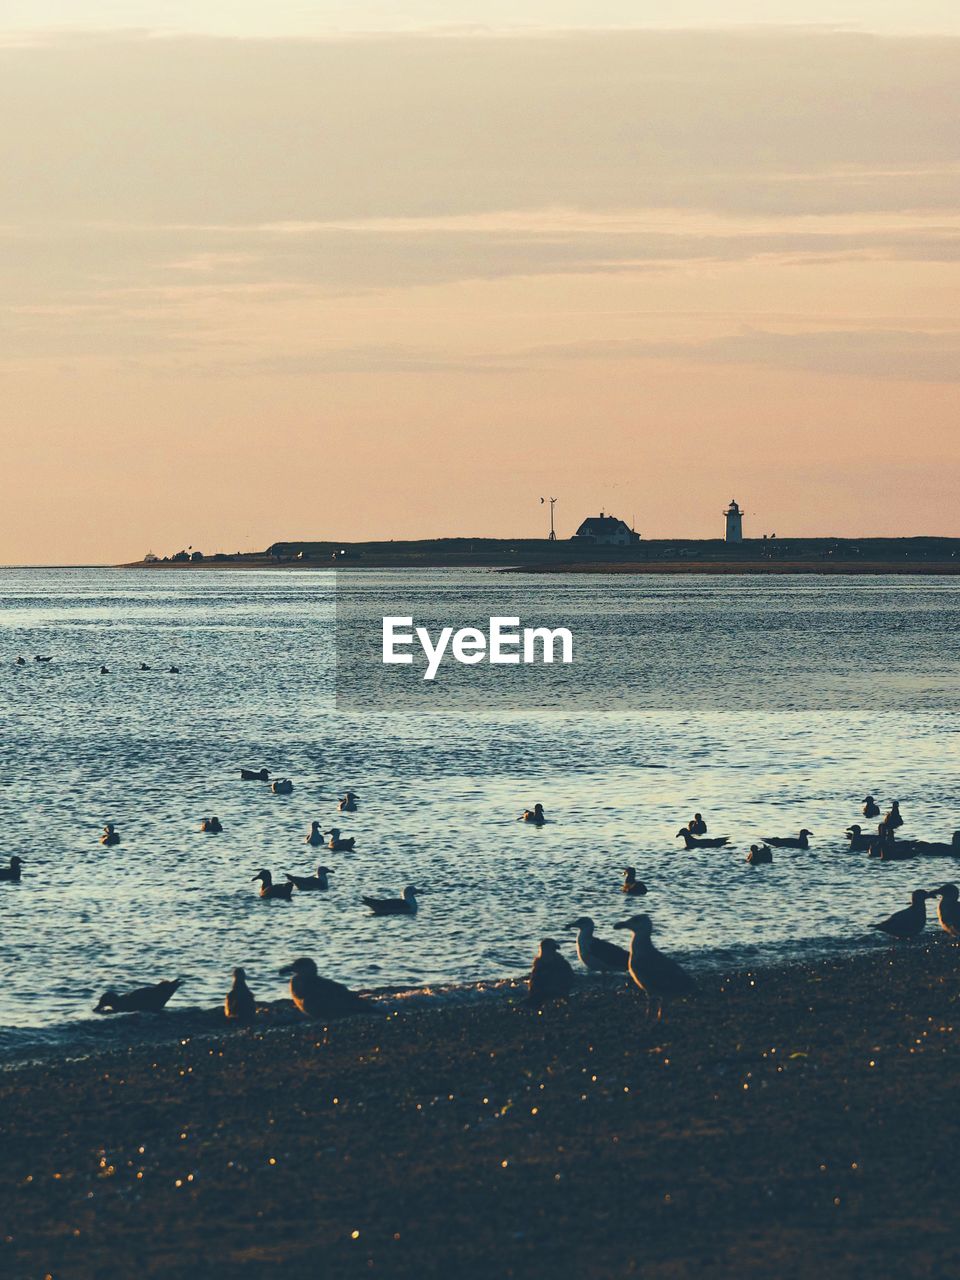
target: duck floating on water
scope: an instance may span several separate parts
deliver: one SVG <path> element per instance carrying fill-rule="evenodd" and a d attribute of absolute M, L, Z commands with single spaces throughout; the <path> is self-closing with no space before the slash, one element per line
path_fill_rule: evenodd
<path fill-rule="evenodd" d="M 525 809 L 517 820 L 539 826 L 545 824 L 547 820 L 541 803 L 536 803 L 532 809 Z"/>
<path fill-rule="evenodd" d="M 327 876 L 332 873 L 331 869 L 323 865 L 318 865 L 315 876 L 297 876 L 289 873 L 285 873 L 286 880 L 302 892 L 311 891 L 328 891 L 329 887 Z"/>
<path fill-rule="evenodd" d="M 168 669 L 168 673 L 173 674 L 180 674 L 180 668 L 175 665 L 171 665 Z"/>
<path fill-rule="evenodd" d="M 375 916 L 395 916 L 399 915 L 412 916 L 418 912 L 417 893 L 422 892 L 409 884 L 403 889 L 401 898 L 378 899 L 367 896 L 362 896 L 362 902 L 369 907 Z"/>
<path fill-rule="evenodd" d="M 274 899 L 290 901 L 294 886 L 292 882 L 288 881 L 282 884 L 274 884 L 270 870 L 262 868 L 251 880 L 260 882 L 259 898 L 264 899 Z"/>
<path fill-rule="evenodd" d="M 20 666 L 26 665 L 26 660 L 22 656 L 18 656 L 14 664 Z"/>
<path fill-rule="evenodd" d="M 240 768 L 240 774 L 241 780 L 269 782 L 269 777 L 268 770 L 265 768 L 258 770 L 253 770 L 245 768 Z"/>
<path fill-rule="evenodd" d="M 338 804 L 338 811 L 343 812 L 355 812 L 357 809 L 357 803 L 358 797 L 350 791 L 347 791 Z"/>
<path fill-rule="evenodd" d="M 633 935 L 629 955 L 628 972 L 632 980 L 647 997 L 647 1012 L 649 1016 L 651 999 L 657 1002 L 657 1021 L 662 1019 L 664 999 L 691 994 L 697 988 L 694 980 L 678 963 L 658 950 L 652 942 L 652 921 L 648 915 L 641 914 L 614 925 L 615 929 L 630 930 Z"/>
<path fill-rule="evenodd" d="M 936 894 L 919 889 L 911 893 L 911 906 L 894 913 L 884 920 L 870 925 L 869 927 L 883 932 L 895 938 L 903 940 L 918 936 L 926 924 L 926 900 Z"/>
<path fill-rule="evenodd" d="M 22 859 L 16 855 L 12 855 L 9 861 L 9 865 L 4 868 L 0 868 L 0 882 L 17 883 L 21 883 L 21 868 L 23 864 Z"/>
<path fill-rule="evenodd" d="M 233 983 L 224 1000 L 224 1011 L 226 1018 L 246 1023 L 254 1020 L 256 1012 L 256 1004 L 254 996 L 247 984 L 245 970 L 240 967 L 233 969 Z"/>
<path fill-rule="evenodd" d="M 707 835 L 707 825 L 701 813 L 697 812 L 687 825 L 687 828 L 693 836 L 698 836 Z"/>
<path fill-rule="evenodd" d="M 112 823 L 107 823 L 104 827 L 103 833 L 100 838 L 100 843 L 105 846 L 113 846 L 120 843 L 120 836 Z"/>
<path fill-rule="evenodd" d="M 634 867 L 625 867 L 623 870 L 624 880 L 621 888 L 621 892 L 628 895 L 637 896 L 644 896 L 647 892 L 647 887 L 644 882 L 637 880 Z"/>
<path fill-rule="evenodd" d="M 324 841 L 324 833 L 321 829 L 321 823 L 315 820 L 310 823 L 310 829 L 308 833 L 305 837 L 305 842 L 314 847 L 319 847 L 323 845 Z"/>
<path fill-rule="evenodd" d="M 287 795 L 292 794 L 293 788 L 293 782 L 289 779 L 285 778 L 274 780 L 271 785 L 271 789 L 274 794 L 281 795 Z"/>
<path fill-rule="evenodd" d="M 330 836 L 327 846 L 331 851 L 342 852 L 353 852 L 356 840 L 355 837 L 342 837 L 340 829 L 336 828 L 332 828 L 328 833 L 322 833 Z"/>
<path fill-rule="evenodd" d="M 99 674 L 103 675 L 106 674 L 110 674 L 109 669 L 105 665 L 101 665 L 99 669 Z"/>
<path fill-rule="evenodd" d="M 139 666 L 139 671 L 144 672 L 152 670 L 150 666 L 144 662 L 141 662 Z"/>
<path fill-rule="evenodd" d="M 772 849 L 766 844 L 755 845 L 755 844 L 750 846 L 746 861 L 752 865 L 765 865 L 772 864 L 773 860 Z"/>
<path fill-rule="evenodd" d="M 201 819 L 200 828 L 202 832 L 218 834 L 223 832 L 223 827 L 218 817 L 206 817 Z"/>
<path fill-rule="evenodd" d="M 763 842 L 774 848 L 809 850 L 809 837 L 815 833 L 803 828 L 796 837 L 763 837 Z"/>
<path fill-rule="evenodd" d="M 694 849 L 721 848 L 729 844 L 729 836 L 700 838 L 695 837 L 688 828 L 681 828 L 677 833 L 677 838 L 683 838 L 685 846 L 688 851 Z"/>
<path fill-rule="evenodd" d="M 546 1001 L 567 997 L 575 984 L 575 977 L 572 967 L 560 953 L 559 945 L 553 938 L 543 938 L 540 943 L 538 953 L 534 960 L 528 982 L 529 994 L 528 1001 L 540 1008 Z"/>
<path fill-rule="evenodd" d="M 319 976 L 315 962 L 308 957 L 302 957 L 279 970 L 282 975 L 290 974 L 290 996 L 298 1010 L 308 1017 L 325 1018 L 362 1012 L 365 1007 L 364 999 L 342 984 Z"/>
<path fill-rule="evenodd" d="M 955 938 L 960 938 L 960 889 L 956 883 L 948 883 L 933 891 L 933 895 L 939 896 L 940 900 L 938 906 L 938 919 L 941 927 L 946 933 Z"/>
<path fill-rule="evenodd" d="M 564 927 L 578 930 L 576 944 L 578 957 L 585 967 L 592 970 L 608 972 L 627 972 L 629 955 L 627 951 L 615 944 L 596 937 L 594 920 L 583 915 Z"/>
<path fill-rule="evenodd" d="M 879 816 L 881 811 L 873 796 L 867 794 L 862 803 L 862 813 L 865 818 L 874 818 Z"/>
<path fill-rule="evenodd" d="M 93 1012 L 103 1014 L 137 1012 L 160 1013 L 184 981 L 183 977 L 172 980 L 161 981 L 154 985 L 140 988 L 123 994 L 110 990 L 104 992 Z"/>
<path fill-rule="evenodd" d="M 34 660 L 39 663 L 48 663 L 52 661 L 52 656 L 47 656 L 35 655 Z"/>

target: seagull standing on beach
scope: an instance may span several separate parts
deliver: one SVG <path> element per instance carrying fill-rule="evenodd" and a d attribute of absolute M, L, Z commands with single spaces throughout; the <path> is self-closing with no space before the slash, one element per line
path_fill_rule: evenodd
<path fill-rule="evenodd" d="M 576 942 L 578 958 L 587 969 L 609 972 L 627 972 L 628 962 L 628 952 L 615 944 L 595 937 L 595 927 L 593 919 L 583 915 L 564 927 L 578 930 Z"/>
<path fill-rule="evenodd" d="M 174 980 L 161 981 L 154 985 L 136 989 L 122 995 L 110 989 L 102 995 L 93 1012 L 104 1014 L 128 1012 L 140 1012 L 159 1013 L 185 980 L 181 977 Z"/>
<path fill-rule="evenodd" d="M 946 933 L 955 938 L 960 938 L 960 890 L 956 883 L 949 883 L 932 892 L 940 897 L 940 901 L 938 905 L 938 919 L 941 927 Z"/>
<path fill-rule="evenodd" d="M 246 974 L 244 969 L 238 967 L 233 970 L 233 985 L 226 995 L 224 1003 L 224 1010 L 226 1018 L 248 1023 L 254 1019 L 256 1011 L 255 999 L 246 982 Z"/>
<path fill-rule="evenodd" d="M 365 1006 L 364 999 L 342 984 L 319 976 L 315 961 L 306 957 L 301 957 L 280 970 L 281 975 L 290 974 L 290 996 L 298 1010 L 306 1016 L 320 1018 L 362 1012 Z"/>
<path fill-rule="evenodd" d="M 294 885 L 289 881 L 283 884 L 273 884 L 271 871 L 262 868 L 252 879 L 252 881 L 260 881 L 261 885 L 258 896 L 262 899 L 272 899 L 290 901 Z"/>
<path fill-rule="evenodd" d="M 651 999 L 657 1001 L 657 1021 L 662 1018 L 664 997 L 689 995 L 697 988 L 694 980 L 678 963 L 658 950 L 652 942 L 652 923 L 649 915 L 641 914 L 614 925 L 615 929 L 631 930 L 633 936 L 629 954 L 628 972 L 636 985 L 647 996 L 647 1011 L 649 1015 Z"/>
<path fill-rule="evenodd" d="M 884 920 L 870 925 L 869 927 L 883 932 L 893 937 L 903 940 L 918 936 L 926 924 L 926 900 L 936 894 L 918 888 L 911 895 L 911 906 L 894 913 Z"/>
<path fill-rule="evenodd" d="M 569 964 L 559 951 L 559 945 L 553 938 L 543 938 L 540 943 L 539 951 L 534 961 L 528 981 L 529 991 L 529 1001 L 539 1007 L 549 1000 L 568 996 L 573 987 L 575 980 L 574 972 Z"/>
<path fill-rule="evenodd" d="M 413 886 L 409 885 L 403 889 L 401 898 L 378 899 L 366 896 L 362 896 L 362 902 L 369 907 L 375 916 L 405 915 L 410 916 L 416 915 L 418 908 L 416 894 L 421 892 Z"/>
<path fill-rule="evenodd" d="M 10 858 L 9 865 L 5 868 L 0 868 L 0 882 L 21 883 L 21 874 L 22 860 L 18 855 L 14 855 Z"/>
<path fill-rule="evenodd" d="M 627 867 L 623 869 L 624 879 L 621 889 L 621 893 L 633 896 L 644 896 L 647 892 L 647 886 L 641 881 L 637 880 L 634 867 Z"/>

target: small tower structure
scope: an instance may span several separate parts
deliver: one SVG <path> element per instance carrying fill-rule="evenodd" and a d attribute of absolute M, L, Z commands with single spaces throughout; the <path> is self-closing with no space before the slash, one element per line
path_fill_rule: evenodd
<path fill-rule="evenodd" d="M 725 541 L 729 543 L 739 543 L 743 541 L 742 522 L 743 513 L 735 499 L 731 499 L 730 506 L 724 511 L 725 521 Z"/>

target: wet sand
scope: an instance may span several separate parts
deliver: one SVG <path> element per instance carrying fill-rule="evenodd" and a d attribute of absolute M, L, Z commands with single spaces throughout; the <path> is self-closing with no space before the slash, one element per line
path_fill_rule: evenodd
<path fill-rule="evenodd" d="M 0 1274 L 14 1278 L 257 1277 L 279 1272 L 286 1277 L 658 1277 L 939 1277 L 960 1273 L 955 1180 L 960 1053 L 957 1030 L 960 948 L 931 930 L 926 940 L 853 958 L 703 979 L 700 991 L 659 1026 L 644 1019 L 642 998 L 620 986 L 586 981 L 570 1000 L 535 1013 L 519 998 L 376 1013 L 331 1025 L 213 1033 L 54 1065 L 26 1066 L 0 1076 Z"/>

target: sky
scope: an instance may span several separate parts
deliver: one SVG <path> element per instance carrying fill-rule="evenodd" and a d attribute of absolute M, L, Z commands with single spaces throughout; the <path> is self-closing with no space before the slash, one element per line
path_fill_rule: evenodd
<path fill-rule="evenodd" d="M 0 28 L 0 364 L 0 563 L 111 563 L 191 545 L 208 551 L 262 548 L 275 540 L 540 534 L 549 526 L 539 496 L 554 495 L 560 536 L 600 509 L 628 519 L 646 537 L 719 536 L 728 499 L 741 501 L 747 535 L 960 534 L 960 15 L 945 4 L 728 3 L 719 28 L 714 4 L 537 3 L 470 4 L 302 3 L 4 0 Z"/>

